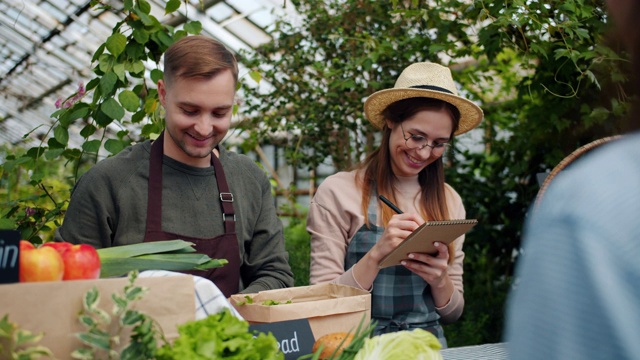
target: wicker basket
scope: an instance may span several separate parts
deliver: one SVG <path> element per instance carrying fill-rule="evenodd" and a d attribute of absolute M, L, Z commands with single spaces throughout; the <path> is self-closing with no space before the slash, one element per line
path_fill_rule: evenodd
<path fill-rule="evenodd" d="M 567 156 L 556 165 L 545 179 L 542 184 L 537 194 L 535 201 L 535 206 L 538 206 L 543 196 L 551 182 L 558 173 L 564 169 L 574 161 L 591 150 L 599 146 L 616 139 L 621 137 L 621 135 L 611 136 L 602 138 L 591 142 L 582 146 L 575 150 Z"/>

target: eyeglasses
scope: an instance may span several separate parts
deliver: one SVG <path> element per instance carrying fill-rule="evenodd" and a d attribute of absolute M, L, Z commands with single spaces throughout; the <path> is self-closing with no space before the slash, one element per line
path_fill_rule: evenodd
<path fill-rule="evenodd" d="M 430 145 L 428 142 L 428 139 L 422 136 L 409 133 L 410 137 L 407 137 L 403 128 L 402 123 L 400 125 L 405 143 L 408 149 L 414 149 L 421 150 L 426 147 L 430 147 L 432 152 L 437 153 L 443 153 L 447 149 L 450 144 L 447 142 L 438 143 L 440 142 L 434 142 Z"/>

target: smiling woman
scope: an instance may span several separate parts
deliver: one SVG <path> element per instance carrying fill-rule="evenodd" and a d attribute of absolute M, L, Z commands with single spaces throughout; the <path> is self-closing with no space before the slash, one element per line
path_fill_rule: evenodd
<path fill-rule="evenodd" d="M 418 175 L 420 171 L 430 164 L 440 159 L 443 154 L 447 144 L 452 136 L 454 126 L 456 126 L 458 117 L 454 116 L 452 112 L 447 110 L 447 103 L 440 100 L 424 100 L 420 98 L 411 98 L 396 102 L 388 107 L 385 111 L 385 115 L 388 120 L 386 125 L 391 131 L 389 142 L 392 169 L 395 176 L 413 176 Z M 431 138 L 432 144 L 428 144 Z"/>
<path fill-rule="evenodd" d="M 383 131 L 381 144 L 352 172 L 340 172 L 325 179 L 318 189 L 310 205 L 307 228 L 311 236 L 311 283 L 332 282 L 344 284 L 372 291 L 372 319 L 378 321 L 374 333 L 379 334 L 417 328 L 425 329 L 436 335 L 442 345 L 447 347 L 442 325 L 457 320 L 462 313 L 464 305 L 462 283 L 463 235 L 448 246 L 437 242 L 437 254 L 409 253 L 400 266 L 379 269 L 380 261 L 414 230 L 427 220 L 464 219 L 466 213 L 460 197 L 452 187 L 445 183 L 442 156 L 454 136 L 469 131 L 480 123 L 483 115 L 482 110 L 469 100 L 459 97 L 449 69 L 435 63 L 416 63 L 406 68 L 397 80 L 394 88 L 379 91 L 371 95 L 364 104 L 365 113 L 370 122 Z M 403 210 L 397 214 L 377 200 L 379 195 L 386 198 Z"/>

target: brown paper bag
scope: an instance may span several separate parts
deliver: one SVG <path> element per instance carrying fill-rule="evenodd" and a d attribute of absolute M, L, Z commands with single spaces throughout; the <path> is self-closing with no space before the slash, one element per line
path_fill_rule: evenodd
<path fill-rule="evenodd" d="M 113 303 L 110 294 L 117 293 L 122 294 L 124 288 L 128 283 L 128 278 L 112 278 L 114 279 L 81 280 L 0 285 L 0 318 L 7 314 L 9 321 L 15 323 L 22 329 L 31 331 L 35 334 L 44 332 L 44 337 L 39 344 L 48 347 L 58 359 L 70 359 L 71 352 L 83 346 L 74 334 L 87 330 L 79 322 L 78 315 L 82 308 L 82 301 L 84 294 L 95 286 L 99 290 L 100 300 L 100 308 L 112 314 Z M 195 305 L 194 284 L 191 276 L 181 275 L 180 276 L 137 278 L 134 285 L 148 287 L 148 292 L 138 301 L 132 307 L 152 317 L 158 322 L 169 342 L 178 337 L 177 326 L 195 319 Z"/>
<path fill-rule="evenodd" d="M 315 339 L 332 332 L 354 332 L 364 318 L 363 326 L 368 326 L 371 316 L 371 294 L 367 291 L 343 285 L 326 283 L 315 285 L 264 291 L 254 294 L 235 294 L 230 297 L 230 302 L 246 320 L 252 324 L 269 323 L 300 319 L 308 319 Z M 263 305 L 262 303 L 269 300 L 281 302 L 277 305 Z M 245 295 L 250 296 L 254 302 L 248 305 Z"/>

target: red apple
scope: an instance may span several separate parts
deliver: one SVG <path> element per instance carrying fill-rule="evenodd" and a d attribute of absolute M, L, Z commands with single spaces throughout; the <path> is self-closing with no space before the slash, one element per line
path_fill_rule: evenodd
<path fill-rule="evenodd" d="M 64 263 L 64 273 L 63 280 L 90 279 L 97 279 L 100 275 L 100 259 L 96 249 L 89 245 L 85 244 L 74 245 L 68 242 L 48 242 L 42 245 L 42 247 L 51 247 L 56 249 L 60 254 Z"/>
<path fill-rule="evenodd" d="M 28 250 L 31 249 L 35 249 L 35 247 L 32 243 L 27 240 L 20 240 L 19 243 L 19 247 L 20 251 Z"/>
<path fill-rule="evenodd" d="M 64 272 L 64 264 L 61 255 L 54 249 L 50 247 L 36 248 L 31 245 L 30 249 L 28 245 L 21 242 L 20 245 L 19 270 L 19 282 L 26 282 L 57 281 L 62 280 Z"/>
<path fill-rule="evenodd" d="M 74 244 L 72 244 L 68 242 L 55 242 L 49 241 L 51 242 L 46 242 L 41 245 L 41 247 L 51 247 L 57 250 L 60 254 L 71 247 Z"/>

